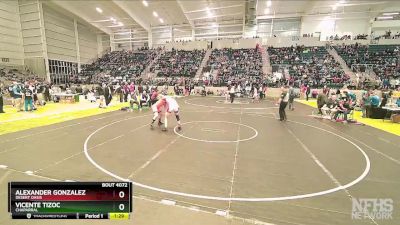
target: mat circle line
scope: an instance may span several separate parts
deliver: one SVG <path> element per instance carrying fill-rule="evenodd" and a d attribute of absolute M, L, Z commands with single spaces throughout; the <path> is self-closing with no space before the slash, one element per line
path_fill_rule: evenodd
<path fill-rule="evenodd" d="M 225 104 L 240 105 L 246 105 L 250 104 L 250 101 L 239 100 L 238 102 L 233 101 L 235 102 L 231 103 L 229 102 L 231 101 L 221 100 L 216 100 L 216 103 L 221 104 Z"/>
<path fill-rule="evenodd" d="M 211 143 L 234 143 L 248 141 L 257 137 L 258 135 L 258 131 L 254 128 L 245 124 L 232 122 L 228 121 L 190 121 L 188 122 L 182 123 L 182 125 L 186 124 L 197 123 L 224 123 L 233 124 L 246 127 L 250 129 L 254 132 L 254 135 L 248 138 L 242 139 L 233 140 L 219 141 L 208 140 L 192 138 L 184 135 L 180 133 L 177 131 L 177 127 L 174 128 L 174 133 L 183 138 L 185 138 L 189 140 L 202 142 Z"/>
<path fill-rule="evenodd" d="M 92 137 L 94 135 L 105 128 L 120 122 L 122 122 L 130 119 L 139 118 L 137 117 L 130 118 L 119 120 L 103 126 L 99 128 L 90 134 L 86 139 L 83 147 L 85 156 L 89 161 L 94 166 L 101 171 L 110 176 L 118 180 L 126 182 L 131 182 L 135 186 L 163 193 L 192 198 L 211 200 L 222 201 L 250 202 L 266 202 L 281 201 L 301 199 L 320 196 L 330 194 L 338 191 L 343 190 L 355 185 L 365 178 L 368 174 L 370 170 L 371 165 L 370 160 L 368 156 L 363 149 L 356 144 L 350 140 L 340 135 L 328 130 L 322 128 L 307 124 L 295 121 L 288 120 L 287 122 L 291 122 L 299 124 L 323 131 L 333 135 L 342 139 L 348 142 L 354 146 L 361 152 L 364 157 L 366 164 L 366 166 L 363 172 L 359 177 L 352 181 L 344 185 L 322 191 L 305 194 L 295 195 L 290 196 L 268 197 L 264 198 L 244 197 L 226 197 L 212 196 L 193 194 L 183 192 L 173 191 L 165 189 L 159 188 L 144 184 L 128 179 L 122 177 L 104 168 L 98 164 L 93 159 L 88 152 L 88 145 L 89 141 Z"/>
<path fill-rule="evenodd" d="M 257 110 L 270 109 L 279 108 L 277 107 L 253 107 L 247 107 L 243 108 L 239 107 L 231 107 L 215 106 L 205 105 L 192 103 L 188 101 L 190 101 L 196 99 L 203 99 L 201 98 L 193 98 L 191 99 L 183 101 L 185 102 L 185 104 L 201 107 L 211 108 L 224 109 L 238 109 L 253 110 Z"/>

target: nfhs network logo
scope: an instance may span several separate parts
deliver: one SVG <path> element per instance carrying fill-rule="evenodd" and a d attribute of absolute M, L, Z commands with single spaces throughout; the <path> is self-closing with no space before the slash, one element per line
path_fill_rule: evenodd
<path fill-rule="evenodd" d="M 392 215 L 394 207 L 393 206 L 393 200 L 391 199 L 366 199 L 362 198 L 358 199 L 354 198 L 352 200 L 352 219 L 368 219 L 385 220 L 392 219 Z"/>

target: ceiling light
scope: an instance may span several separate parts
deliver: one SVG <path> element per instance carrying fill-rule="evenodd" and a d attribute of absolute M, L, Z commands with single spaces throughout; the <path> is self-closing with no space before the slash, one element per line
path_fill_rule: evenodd
<path fill-rule="evenodd" d="M 119 26 L 123 26 L 124 24 L 121 22 L 118 23 Z"/>
<path fill-rule="evenodd" d="M 340 0 L 339 3 L 341 4 L 343 4 L 347 1 L 343 0 Z"/>
<path fill-rule="evenodd" d="M 206 7 L 206 11 L 208 15 L 208 16 L 212 16 L 212 13 L 209 7 Z"/>
<path fill-rule="evenodd" d="M 144 6 L 148 7 L 148 2 L 145 0 L 142 1 L 142 2 Z"/>
<path fill-rule="evenodd" d="M 104 12 L 103 11 L 101 8 L 97 7 L 96 6 L 96 11 L 100 13 Z"/>
<path fill-rule="evenodd" d="M 334 10 L 338 9 L 337 8 L 337 5 L 333 5 L 332 8 Z"/>
<path fill-rule="evenodd" d="M 160 23 L 164 23 L 164 20 L 161 18 L 159 18 Z"/>
<path fill-rule="evenodd" d="M 377 17 L 377 19 L 393 19 L 393 16 L 380 16 L 382 17 Z"/>
<path fill-rule="evenodd" d="M 212 25 L 213 28 L 217 28 L 218 26 L 218 24 L 214 23 Z"/>
<path fill-rule="evenodd" d="M 397 15 L 400 13 L 398 12 L 393 12 L 389 13 L 383 13 L 382 15 L 386 16 L 391 15 Z"/>
<path fill-rule="evenodd" d="M 158 16 L 157 12 L 153 11 L 153 16 L 158 17 Z"/>
<path fill-rule="evenodd" d="M 270 0 L 268 0 L 267 3 L 267 7 L 270 7 L 272 5 L 272 1 Z"/>
<path fill-rule="evenodd" d="M 116 21 L 116 19 L 112 17 L 110 17 L 111 22 L 112 21 Z"/>
<path fill-rule="evenodd" d="M 266 8 L 264 11 L 264 14 L 269 14 L 270 12 L 270 8 Z"/>

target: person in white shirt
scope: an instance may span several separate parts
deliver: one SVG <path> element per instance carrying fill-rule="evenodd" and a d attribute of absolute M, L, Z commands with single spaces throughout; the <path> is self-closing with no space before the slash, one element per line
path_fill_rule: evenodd
<path fill-rule="evenodd" d="M 165 126 L 162 130 L 166 130 L 168 125 L 168 118 L 172 113 L 175 115 L 178 125 L 178 131 L 182 130 L 181 129 L 181 124 L 179 112 L 179 106 L 177 102 L 174 98 L 168 96 L 164 99 L 166 99 L 166 111 L 164 121 Z"/>
<path fill-rule="evenodd" d="M 261 102 L 259 100 L 259 96 L 258 89 L 255 85 L 253 89 L 253 95 L 252 100 L 253 104 L 255 102 Z"/>
<path fill-rule="evenodd" d="M 236 86 L 232 85 L 228 87 L 229 91 L 230 99 L 231 103 L 233 103 L 235 96 L 235 87 Z"/>

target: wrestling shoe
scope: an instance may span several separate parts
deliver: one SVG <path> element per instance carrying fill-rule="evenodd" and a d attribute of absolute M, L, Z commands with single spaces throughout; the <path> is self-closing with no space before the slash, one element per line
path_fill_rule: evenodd
<path fill-rule="evenodd" d="M 167 128 L 163 127 L 161 130 L 164 132 L 168 131 L 167 130 Z"/>

